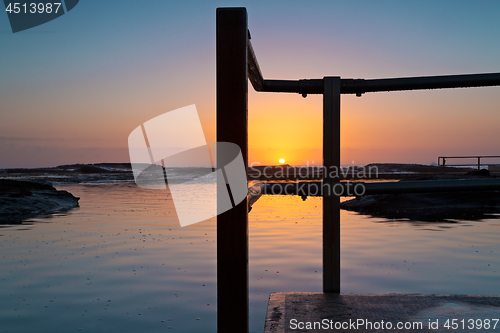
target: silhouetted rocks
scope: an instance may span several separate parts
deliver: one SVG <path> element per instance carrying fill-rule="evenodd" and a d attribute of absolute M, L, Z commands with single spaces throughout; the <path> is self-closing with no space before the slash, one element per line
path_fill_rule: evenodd
<path fill-rule="evenodd" d="M 23 179 L 29 178 L 46 181 L 54 183 L 71 183 L 94 182 L 106 182 L 111 180 L 118 181 L 129 181 L 134 179 L 130 163 L 101 163 L 97 164 L 83 164 L 63 165 L 55 167 L 39 168 L 33 168 L 29 169 L 23 168 L 0 169 L 0 177 L 14 179 L 18 178 Z"/>
<path fill-rule="evenodd" d="M 475 191 L 473 192 L 457 192 L 423 193 L 388 194 L 366 195 L 359 198 L 346 201 L 341 203 L 341 208 L 347 210 L 378 217 L 393 219 L 404 219 L 416 221 L 442 221 L 465 220 L 476 220 L 488 218 L 500 218 L 500 191 Z M 421 180 L 488 178 L 488 176 L 483 172 L 477 172 L 459 176 L 457 175 L 450 175 L 434 176 L 419 178 Z"/>
<path fill-rule="evenodd" d="M 465 175 L 475 176 L 490 177 L 491 175 L 489 170 L 485 169 L 482 169 L 478 170 L 474 170 L 467 172 L 467 174 Z"/>
<path fill-rule="evenodd" d="M 13 224 L 20 223 L 25 219 L 39 215 L 43 215 L 71 209 L 78 206 L 78 198 L 66 191 L 56 190 L 52 185 L 26 181 L 0 179 L 0 224 Z"/>

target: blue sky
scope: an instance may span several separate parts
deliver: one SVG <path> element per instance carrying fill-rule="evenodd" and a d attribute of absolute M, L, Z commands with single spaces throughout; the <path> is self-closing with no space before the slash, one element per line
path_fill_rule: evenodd
<path fill-rule="evenodd" d="M 16 34 L 11 32 L 6 13 L 0 16 L 0 155 L 0 168 L 15 167 L 51 166 L 60 164 L 128 161 L 127 136 L 135 127 L 161 113 L 192 104 L 197 104 L 207 139 L 215 139 L 215 9 L 224 6 L 242 6 L 247 8 L 252 39 L 262 71 L 267 78 L 293 79 L 322 77 L 328 75 L 350 78 L 369 78 L 493 72 L 500 72 L 500 2 L 492 1 L 224 1 L 164 1 L 82 0 L 72 11 L 51 22 Z M 346 124 L 343 134 L 343 162 L 402 162 L 431 163 L 438 155 L 469 154 L 498 154 L 496 134 L 499 122 L 500 88 L 475 88 L 432 92 L 387 93 L 343 98 L 343 120 Z M 250 126 L 266 132 L 269 111 L 282 116 L 300 104 L 300 110 L 292 110 L 298 124 L 302 115 L 313 118 L 318 124 L 311 134 L 321 129 L 320 97 L 281 96 L 257 94 L 250 91 Z M 256 161 L 264 155 L 258 132 L 250 132 L 250 159 Z M 313 138 L 310 145 L 301 148 L 318 160 L 318 140 Z M 294 152 L 288 148 L 286 154 L 293 156 Z"/>

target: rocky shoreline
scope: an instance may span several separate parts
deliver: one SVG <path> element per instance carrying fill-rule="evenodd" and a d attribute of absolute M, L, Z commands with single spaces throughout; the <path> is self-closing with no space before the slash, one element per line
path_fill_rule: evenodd
<path fill-rule="evenodd" d="M 19 224 L 26 219 L 40 215 L 44 215 L 69 210 L 78 206 L 79 198 L 74 196 L 69 192 L 55 189 L 52 185 L 28 181 L 13 180 L 7 179 L 0 179 L 0 224 Z"/>
<path fill-rule="evenodd" d="M 437 222 L 453 222 L 457 220 L 478 220 L 491 218 L 498 219 L 500 215 L 500 191 L 472 191 L 470 192 L 417 193 L 383 194 L 368 195 L 342 202 L 340 206 L 343 209 L 377 217 L 400 220 Z M 419 180 L 459 179 L 488 178 L 492 178 L 487 170 L 482 170 L 473 172 L 460 176 L 437 176 L 422 178 Z"/>

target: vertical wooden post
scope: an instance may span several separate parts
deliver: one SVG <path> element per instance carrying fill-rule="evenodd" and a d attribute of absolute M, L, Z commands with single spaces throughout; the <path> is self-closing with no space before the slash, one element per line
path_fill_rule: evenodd
<path fill-rule="evenodd" d="M 323 186 L 323 292 L 328 293 L 340 293 L 340 197 L 334 194 L 334 185 L 340 182 L 339 176 L 340 174 L 340 93 L 341 81 L 340 77 L 324 77 L 323 114 L 323 163 L 324 167 Z"/>
<path fill-rule="evenodd" d="M 216 64 L 217 81 L 216 85 L 217 93 L 217 142 L 233 142 L 240 147 L 246 168 L 248 164 L 247 105 L 248 84 L 247 61 L 248 35 L 246 8 L 217 8 Z M 217 217 L 217 294 L 218 310 L 217 329 L 219 333 L 240 332 L 244 333 L 249 331 L 248 260 L 248 227 L 247 200 L 245 199 L 235 207 Z M 218 191 L 227 191 L 226 183 L 222 178 L 217 185 Z M 217 162 L 218 168 L 223 167 Z"/>

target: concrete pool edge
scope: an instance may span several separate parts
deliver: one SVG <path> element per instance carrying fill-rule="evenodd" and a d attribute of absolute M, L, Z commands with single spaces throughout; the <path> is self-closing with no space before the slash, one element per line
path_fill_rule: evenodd
<path fill-rule="evenodd" d="M 473 319 L 475 326 L 478 319 L 482 325 L 487 320 L 498 319 L 500 315 L 500 296 L 486 295 L 420 294 L 401 294 L 391 293 L 385 294 L 335 293 L 281 292 L 270 294 L 265 323 L 265 333 L 306 332 L 314 332 L 337 331 L 331 327 L 327 327 L 326 323 L 355 322 L 359 319 L 364 320 L 366 325 L 370 321 L 372 326 L 360 325 L 353 329 L 351 325 L 347 329 L 354 332 L 371 332 L 380 330 L 373 328 L 373 324 L 380 325 L 381 320 L 394 326 L 398 323 L 422 323 L 422 328 L 404 329 L 405 332 L 420 332 L 426 330 L 437 332 L 451 330 L 443 326 L 448 319 L 448 324 L 457 323 L 459 332 L 463 324 L 465 329 L 472 324 L 468 321 Z M 307 323 L 324 323 L 323 328 L 307 329 Z M 437 328 L 429 329 L 430 323 L 438 323 Z M 500 329 L 500 323 L 497 322 L 496 329 Z M 393 327 L 391 331 L 400 331 Z"/>

